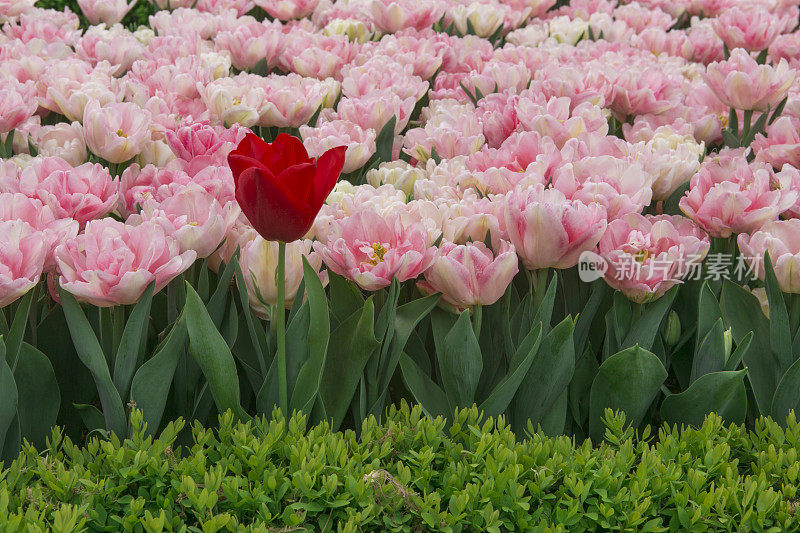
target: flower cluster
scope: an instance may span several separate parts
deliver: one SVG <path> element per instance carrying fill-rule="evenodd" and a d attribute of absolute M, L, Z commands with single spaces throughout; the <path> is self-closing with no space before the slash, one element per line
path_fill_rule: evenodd
<path fill-rule="evenodd" d="M 101 306 L 134 303 L 152 282 L 158 290 L 201 258 L 214 268 L 239 250 L 252 307 L 263 317 L 274 302 L 277 248 L 258 233 L 281 235 L 279 206 L 267 216 L 249 220 L 235 184 L 237 148 L 253 134 L 272 141 L 287 131 L 299 139 L 284 142 L 298 158 L 288 171 L 264 163 L 244 177 L 255 188 L 260 174 L 274 175 L 287 195 L 306 161 L 342 146 L 344 179 L 333 188 L 321 210 L 292 223 L 305 234 L 288 248 L 286 282 L 287 306 L 299 290 L 304 256 L 318 272 L 331 271 L 370 292 L 389 286 L 392 280 L 416 280 L 421 292 L 443 292 L 443 301 L 458 310 L 496 302 L 519 270 L 574 268 L 582 252 L 595 251 L 611 265 L 604 278 L 639 303 L 655 299 L 686 276 L 686 258 L 706 255 L 710 241 L 738 235 L 739 246 L 754 258 L 769 252 L 784 290 L 800 293 L 798 227 L 800 212 L 800 47 L 797 2 L 580 0 L 558 7 L 553 0 L 154 0 L 159 9 L 146 26 L 132 31 L 119 23 L 136 2 L 78 0 L 90 27 L 82 32 L 76 14 L 36 8 L 29 0 L 0 1 L 0 143 L 11 150 L 0 163 L 0 306 L 9 304 L 47 276 L 80 299 Z M 635 276 L 616 274 L 632 260 L 638 265 Z M 314 199 L 331 189 L 306 191 Z"/>

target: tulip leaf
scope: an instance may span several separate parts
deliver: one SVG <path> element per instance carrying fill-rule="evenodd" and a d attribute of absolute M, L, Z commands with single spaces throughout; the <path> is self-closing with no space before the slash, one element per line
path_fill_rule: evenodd
<path fill-rule="evenodd" d="M 387 162 L 391 162 L 395 135 L 395 130 L 397 122 L 397 116 L 392 116 L 381 129 L 376 138 L 376 153 L 378 161 L 377 160 L 376 168 L 380 163 Z"/>
<path fill-rule="evenodd" d="M 794 363 L 789 317 L 785 299 L 779 285 L 768 253 L 764 252 L 765 284 L 769 307 L 770 346 L 779 364 L 778 375 L 781 376 Z"/>
<path fill-rule="evenodd" d="M 442 386 L 450 403 L 450 412 L 456 407 L 466 407 L 475 402 L 475 395 L 483 364 L 481 351 L 473 330 L 469 310 L 465 310 L 460 315 L 451 329 L 443 339 L 442 350 L 436 354 L 438 359 Z"/>
<path fill-rule="evenodd" d="M 46 355 L 28 343 L 22 343 L 19 360 L 14 373 L 14 378 L 17 386 L 19 399 L 17 411 L 20 427 L 21 436 L 37 446 L 44 446 L 55 424 L 61 402 L 61 395 L 52 365 Z"/>
<path fill-rule="evenodd" d="M 602 280 L 597 280 L 592 283 L 588 300 L 581 311 L 577 316 L 575 320 L 575 325 L 574 340 L 576 353 L 582 353 L 586 345 L 593 321 L 605 298 L 608 285 Z"/>
<path fill-rule="evenodd" d="M 686 391 L 668 396 L 662 403 L 660 409 L 661 416 L 668 424 L 685 424 L 695 426 L 701 426 L 707 415 L 713 412 L 717 413 L 730 423 L 740 424 L 744 422 L 747 404 L 747 395 L 744 383 L 745 370 L 738 371 L 724 371 L 708 373 L 699 377 Z"/>
<path fill-rule="evenodd" d="M 21 298 L 8 333 L 4 338 L 6 349 L 5 357 L 12 371 L 15 369 L 18 359 L 32 302 L 36 297 L 36 286 Z"/>
<path fill-rule="evenodd" d="M 772 418 L 783 425 L 785 422 L 790 411 L 794 411 L 800 413 L 800 359 L 798 359 L 787 371 L 782 377 L 776 389 L 772 400 L 770 414 Z"/>
<path fill-rule="evenodd" d="M 129 316 L 123 332 L 114 362 L 114 383 L 122 399 L 126 398 L 130 389 L 130 385 L 138 364 L 143 358 L 146 345 L 146 335 L 149 324 L 149 319 L 155 283 L 149 285 Z"/>
<path fill-rule="evenodd" d="M 72 294 L 60 287 L 59 292 L 64 313 L 66 318 L 72 341 L 78 356 L 82 362 L 89 370 L 95 382 L 102 407 L 105 423 L 105 430 L 114 431 L 121 439 L 127 435 L 127 419 L 120 395 L 113 383 L 105 356 L 91 326 L 79 304 Z"/>
<path fill-rule="evenodd" d="M 447 396 L 443 390 L 428 376 L 424 373 L 412 359 L 407 354 L 402 353 L 399 362 L 404 382 L 416 401 L 420 404 L 426 415 L 432 418 L 440 416 L 447 418 L 451 415 L 451 411 Z"/>
<path fill-rule="evenodd" d="M 364 304 L 364 299 L 355 284 L 349 282 L 339 275 L 329 271 L 329 282 L 330 296 L 329 301 L 332 318 L 340 324 L 358 310 L 362 308 Z"/>
<path fill-rule="evenodd" d="M 621 350 L 637 345 L 646 350 L 650 350 L 661 328 L 661 326 L 670 310 L 678 290 L 677 286 L 671 289 L 657 300 L 647 305 L 641 315 L 633 322 L 620 346 Z"/>
<path fill-rule="evenodd" d="M 0 346 L 2 346 L 2 357 L 0 357 L 0 443 L 5 443 L 7 435 L 17 413 L 18 399 L 18 392 L 16 383 L 11 370 L 5 359 L 5 346 L 0 340 Z M 1 452 L 5 449 L 0 449 Z"/>
<path fill-rule="evenodd" d="M 172 327 L 164 341 L 152 357 L 143 364 L 136 372 L 131 385 L 131 399 L 142 413 L 144 420 L 147 424 L 148 434 L 155 434 L 159 428 L 175 371 L 181 356 L 184 352 L 188 336 L 185 319 L 182 314 Z"/>
<path fill-rule="evenodd" d="M 90 433 L 99 430 L 103 430 L 105 425 L 103 413 L 93 405 L 85 404 L 73 404 L 73 406 L 80 416 L 86 429 Z"/>
<path fill-rule="evenodd" d="M 495 417 L 504 413 L 525 378 L 530 367 L 538 351 L 542 335 L 542 327 L 541 323 L 534 327 L 519 346 L 511 362 L 511 367 L 507 373 L 494 388 L 486 399 L 480 404 L 480 410 L 484 412 L 485 416 Z"/>
<path fill-rule="evenodd" d="M 548 436 L 553 437 L 563 435 L 567 419 L 568 397 L 568 391 L 564 390 L 560 396 L 555 401 L 552 406 L 544 416 L 539 425 L 543 433 Z"/>
<path fill-rule="evenodd" d="M 248 418 L 239 404 L 239 383 L 236 365 L 231 352 L 225 340 L 214 325 L 205 306 L 196 291 L 187 283 L 185 314 L 186 325 L 189 338 L 189 353 L 201 368 L 202 372 L 209 384 L 215 402 L 220 413 L 224 412 L 229 409 L 236 415 L 243 418 Z"/>
<path fill-rule="evenodd" d="M 645 415 L 648 408 L 658 393 L 667 376 L 667 371 L 656 355 L 638 346 L 633 346 L 613 355 L 602 363 L 593 382 L 590 394 L 589 419 L 589 432 L 593 440 L 601 441 L 606 430 L 602 420 L 605 409 L 620 410 L 625 412 L 627 419 L 634 427 L 638 427 Z"/>
<path fill-rule="evenodd" d="M 696 354 L 703 340 L 715 324 L 718 319 L 722 317 L 722 311 L 720 305 L 711 288 L 708 282 L 704 281 L 701 287 L 698 297 L 697 310 L 697 324 L 694 349 Z"/>
<path fill-rule="evenodd" d="M 694 355 L 692 362 L 692 368 L 690 378 L 690 384 L 694 383 L 697 379 L 706 374 L 718 372 L 724 370 L 726 357 L 725 348 L 724 331 L 722 318 L 718 318 L 710 330 L 703 339 Z"/>
<path fill-rule="evenodd" d="M 566 317 L 544 336 L 529 368 L 511 403 L 510 411 L 513 425 L 521 434 L 529 421 L 536 427 L 550 410 L 556 401 L 567 388 L 574 372 L 575 366 L 574 344 L 573 339 L 574 323 L 570 317 Z"/>
<path fill-rule="evenodd" d="M 238 246 L 231 259 L 225 266 L 220 275 L 214 292 L 211 296 L 206 306 L 214 324 L 218 327 L 221 325 L 225 309 L 225 305 L 229 291 L 231 282 L 238 266 L 238 258 L 239 250 Z"/>
<path fill-rule="evenodd" d="M 753 338 L 753 332 L 749 332 L 737 345 L 736 349 L 734 351 L 728 358 L 725 364 L 725 370 L 730 371 L 736 370 L 742 360 L 745 353 L 746 353 Z"/>
<path fill-rule="evenodd" d="M 538 302 L 537 308 L 532 310 L 534 311 L 532 322 L 528 326 L 528 332 L 532 328 L 541 323 L 543 327 L 543 334 L 549 332 L 551 323 L 558 281 L 558 273 L 554 272 L 553 276 L 544 294 Z"/>
<path fill-rule="evenodd" d="M 361 310 L 357 311 L 339 325 L 331 334 L 330 345 L 325 363 L 324 377 L 321 383 L 319 392 L 328 418 L 332 420 L 333 430 L 338 429 L 344 419 L 363 374 L 364 368 L 369 358 L 380 344 L 374 333 L 374 304 L 371 296 Z"/>
<path fill-rule="evenodd" d="M 305 413 L 310 414 L 319 390 L 323 375 L 330 337 L 330 323 L 327 298 L 318 274 L 303 256 L 304 284 L 306 290 L 310 321 L 308 328 L 308 357 L 299 372 L 294 390 L 291 394 L 290 405 L 291 410 L 298 409 Z"/>
<path fill-rule="evenodd" d="M 237 291 L 247 327 L 252 345 L 258 358 L 259 367 L 262 375 L 266 375 L 267 371 L 267 356 L 269 352 L 268 340 L 264 329 L 259 321 L 254 317 L 250 307 L 244 279 L 237 256 L 236 258 L 235 254 L 230 263 L 234 265 Z"/>
<path fill-rule="evenodd" d="M 781 366 L 770 348 L 770 324 L 761 310 L 761 305 L 753 294 L 736 283 L 724 280 L 720 301 L 724 317 L 737 344 L 741 344 L 747 334 L 753 331 L 753 337 L 748 349 L 744 354 L 744 361 L 748 369 L 748 375 L 759 412 L 765 415 L 769 414 L 772 398 L 781 375 L 778 370 Z"/>

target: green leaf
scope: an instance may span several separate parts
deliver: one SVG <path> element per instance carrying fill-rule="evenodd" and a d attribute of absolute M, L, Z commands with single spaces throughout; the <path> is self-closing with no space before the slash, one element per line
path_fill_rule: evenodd
<path fill-rule="evenodd" d="M 722 312 L 719 303 L 712 290 L 708 282 L 704 281 L 701 287 L 698 299 L 698 305 L 697 326 L 694 350 L 696 354 L 703 340 L 714 325 L 717 320 L 722 317 Z"/>
<path fill-rule="evenodd" d="M 231 259 L 226 265 L 219 277 L 215 290 L 208 302 L 206 306 L 214 324 L 218 327 L 222 325 L 223 314 L 225 310 L 225 305 L 230 288 L 231 281 L 237 270 L 239 249 L 237 247 Z"/>
<path fill-rule="evenodd" d="M 99 430 L 103 430 L 105 425 L 103 413 L 94 406 L 86 404 L 74 404 L 73 406 L 78 412 L 86 428 L 90 433 Z"/>
<path fill-rule="evenodd" d="M 235 255 L 230 263 L 234 265 L 237 290 L 245 319 L 251 342 L 256 354 L 262 375 L 266 375 L 267 371 L 266 361 L 266 357 L 269 353 L 268 341 L 264 329 L 259 321 L 254 317 L 249 305 L 249 300 L 243 275 L 237 258 Z"/>
<path fill-rule="evenodd" d="M 785 425 L 789 412 L 793 410 L 800 414 L 800 359 L 798 359 L 787 371 L 782 377 L 776 389 L 773 397 L 769 414 L 782 425 Z"/>
<path fill-rule="evenodd" d="M 662 403 L 660 410 L 663 419 L 670 424 L 685 424 L 695 426 L 701 426 L 707 415 L 713 412 L 717 413 L 730 423 L 740 424 L 744 422 L 747 404 L 747 397 L 744 381 L 746 370 L 713 372 L 701 376 L 684 392 L 668 396 Z"/>
<path fill-rule="evenodd" d="M 19 360 L 14 375 L 19 397 L 17 412 L 22 437 L 28 440 L 38 447 L 46 446 L 46 439 L 50 436 L 60 408 L 61 396 L 54 370 L 47 356 L 30 344 L 22 343 Z"/>
<path fill-rule="evenodd" d="M 341 276 L 329 271 L 330 308 L 332 316 L 338 323 L 342 322 L 364 306 L 365 301 L 363 297 L 355 284 L 349 282 Z"/>
<path fill-rule="evenodd" d="M 155 282 L 149 285 L 129 316 L 123 332 L 114 362 L 114 384 L 121 398 L 127 398 L 130 389 L 130 385 L 139 362 L 143 359 L 146 342 L 146 335 L 149 324 L 149 319 Z M 122 308 L 117 310 L 121 312 Z"/>
<path fill-rule="evenodd" d="M 568 390 L 564 390 L 544 416 L 540 423 L 541 429 L 544 434 L 548 436 L 554 436 L 563 435 L 567 419 Z"/>
<path fill-rule="evenodd" d="M 451 410 L 457 407 L 469 407 L 475 400 L 475 395 L 483 364 L 480 348 L 472 327 L 469 309 L 461 313 L 452 328 L 443 340 L 442 351 L 437 353 L 442 385 L 450 403 Z"/>
<path fill-rule="evenodd" d="M 370 356 L 380 344 L 374 333 L 374 304 L 371 296 L 365 303 L 362 309 L 354 313 L 332 332 L 330 346 L 325 364 L 325 370 L 319 392 L 327 415 L 332 421 L 332 426 L 335 431 L 341 424 L 351 403 L 365 366 Z"/>
<path fill-rule="evenodd" d="M 581 311 L 575 319 L 575 325 L 574 340 L 576 353 L 583 353 L 588 339 L 590 330 L 595 317 L 606 296 L 608 285 L 602 280 L 596 280 L 591 285 L 589 298 Z"/>
<path fill-rule="evenodd" d="M 769 307 L 770 346 L 779 364 L 778 375 L 782 375 L 794 362 L 792 351 L 791 331 L 788 312 L 783 294 L 778 283 L 768 252 L 764 252 L 765 284 Z"/>
<path fill-rule="evenodd" d="M 155 434 L 160 426 L 175 371 L 181 356 L 184 352 L 188 337 L 185 319 L 182 314 L 171 329 L 163 343 L 153 356 L 143 364 L 136 372 L 131 385 L 131 398 L 143 415 L 149 434 Z"/>
<path fill-rule="evenodd" d="M 745 353 L 746 353 L 753 338 L 753 332 L 750 332 L 738 343 L 736 348 L 728 358 L 725 364 L 725 370 L 730 371 L 736 370 L 742 360 Z"/>
<path fill-rule="evenodd" d="M 4 353 L 0 359 L 0 443 L 4 443 L 8 432 L 16 415 L 18 403 L 18 392 L 15 380 L 10 368 L 6 361 Z M 5 348 L 4 344 L 0 344 L 3 347 L 1 351 L 5 352 Z"/>
<path fill-rule="evenodd" d="M 102 407 L 105 423 L 105 430 L 114 431 L 121 439 L 127 435 L 127 419 L 120 395 L 113 383 L 105 356 L 86 316 L 74 296 L 63 288 L 59 287 L 62 306 L 67 322 L 72 340 L 78 355 L 83 364 L 88 368 L 95 382 Z"/>
<path fill-rule="evenodd" d="M 444 391 L 425 374 L 421 370 L 413 360 L 407 355 L 403 353 L 400 358 L 399 364 L 401 369 L 403 380 L 416 401 L 420 404 L 425 414 L 432 418 L 439 416 L 447 418 L 451 415 L 451 411 L 447 396 Z"/>
<path fill-rule="evenodd" d="M 542 324 L 538 323 L 523 341 L 513 357 L 509 371 L 495 387 L 486 399 L 481 404 L 479 408 L 488 417 L 495 417 L 504 413 L 516 394 L 522 382 L 525 378 L 535 357 L 538 352 L 542 335 Z"/>
<path fill-rule="evenodd" d="M 236 365 L 228 345 L 213 323 L 204 304 L 192 286 L 187 281 L 186 286 L 186 304 L 184 309 L 186 325 L 189 338 L 189 353 L 201 368 L 204 375 L 210 386 L 218 411 L 222 413 L 229 409 L 236 415 L 243 418 L 248 418 L 239 404 L 239 383 Z"/>
<path fill-rule="evenodd" d="M 310 316 L 309 333 L 308 358 L 300 370 L 293 393 L 291 391 L 290 410 L 298 409 L 305 413 L 310 414 L 321 383 L 327 354 L 330 335 L 330 322 L 326 295 L 318 274 L 303 256 L 304 279 Z"/>
<path fill-rule="evenodd" d="M 762 312 L 760 303 L 752 293 L 732 281 L 724 280 L 720 301 L 724 317 L 731 330 L 736 344 L 740 344 L 748 333 L 753 332 L 753 337 L 748 350 L 744 353 L 744 361 L 749 370 L 748 375 L 759 412 L 765 415 L 769 413 L 772 399 L 781 375 L 779 371 L 780 365 L 770 347 L 770 324 Z"/>
<path fill-rule="evenodd" d="M 397 122 L 396 116 L 392 116 L 381 129 L 376 138 L 376 153 L 378 160 L 378 164 L 385 162 L 392 162 L 392 157 L 393 147 L 395 136 L 395 129 Z"/>
<path fill-rule="evenodd" d="M 593 440 L 598 441 L 602 440 L 605 430 L 602 420 L 605 409 L 620 410 L 626 414 L 628 420 L 635 428 L 641 423 L 648 408 L 658 393 L 667 376 L 667 372 L 658 357 L 637 345 L 612 355 L 601 365 L 593 382 L 590 394 L 590 410 L 589 431 Z"/>
<path fill-rule="evenodd" d="M 2 147 L 2 153 L 0 153 L 0 158 L 7 159 L 13 157 L 13 142 L 15 135 L 15 131 L 16 130 L 12 129 L 6 133 L 6 138 L 4 143 Z"/>
<path fill-rule="evenodd" d="M 36 286 L 23 296 L 18 306 L 8 333 L 4 338 L 6 350 L 5 357 L 12 371 L 15 369 L 20 351 L 28 319 L 32 301 L 36 296 Z"/>
<path fill-rule="evenodd" d="M 575 367 L 575 360 L 573 336 L 574 323 L 570 317 L 566 317 L 543 338 L 530 367 L 511 404 L 510 412 L 514 427 L 521 435 L 529 420 L 535 426 L 541 422 L 557 400 L 567 388 L 571 380 Z"/>
<path fill-rule="evenodd" d="M 706 374 L 723 371 L 725 367 L 725 348 L 724 331 L 722 318 L 718 318 L 701 343 L 694 355 L 690 379 L 690 384 L 695 382 L 697 379 Z"/>
<path fill-rule="evenodd" d="M 671 289 L 659 299 L 654 302 L 647 304 L 641 315 L 632 324 L 628 332 L 620 346 L 621 350 L 637 345 L 646 350 L 650 350 L 672 305 L 678 290 L 677 286 Z"/>

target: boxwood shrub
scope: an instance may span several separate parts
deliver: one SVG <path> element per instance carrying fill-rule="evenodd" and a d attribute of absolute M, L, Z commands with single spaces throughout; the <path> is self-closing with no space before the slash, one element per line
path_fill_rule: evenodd
<path fill-rule="evenodd" d="M 299 531 L 580 531 L 615 530 L 646 531 L 768 531 L 797 530 L 795 517 L 798 495 L 800 425 L 791 414 L 785 428 L 767 418 L 756 421 L 753 431 L 725 424 L 713 414 L 698 428 L 662 427 L 657 434 L 637 434 L 625 424 L 624 416 L 606 412 L 606 441 L 597 447 L 565 437 L 551 438 L 536 432 L 518 441 L 502 419 L 484 420 L 476 408 L 457 412 L 450 426 L 404 404 L 392 410 L 383 425 L 368 418 L 359 437 L 352 431 L 332 432 L 326 424 L 306 429 L 302 416 L 236 422 L 230 413 L 221 417 L 215 430 L 196 425 L 182 435 L 183 421 L 172 422 L 158 438 L 150 437 L 138 411 L 132 414 L 132 438 L 121 441 L 114 435 L 95 435 L 79 446 L 55 430 L 43 451 L 27 444 L 19 458 L 0 472 L 0 531 L 130 531 L 134 532 Z"/>

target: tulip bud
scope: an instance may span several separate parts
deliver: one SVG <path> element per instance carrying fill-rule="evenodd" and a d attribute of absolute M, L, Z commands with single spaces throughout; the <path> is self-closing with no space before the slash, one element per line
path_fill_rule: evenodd
<path fill-rule="evenodd" d="M 727 361 L 731 353 L 733 340 L 732 335 L 732 331 L 729 327 L 724 333 L 724 347 L 725 361 Z"/>
<path fill-rule="evenodd" d="M 665 343 L 669 346 L 674 346 L 679 341 L 681 333 L 681 323 L 678 315 L 674 310 L 669 313 L 663 335 Z"/>

